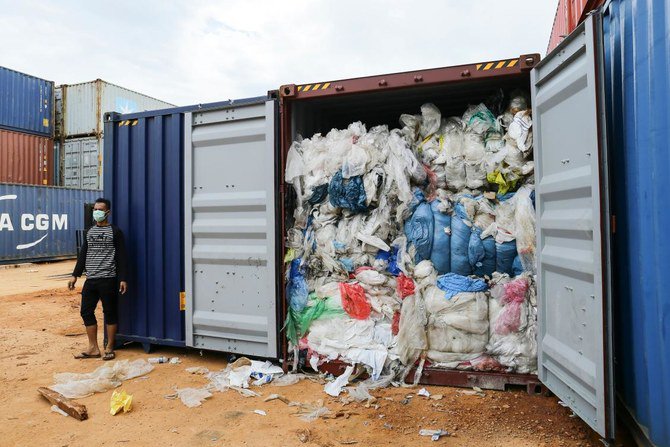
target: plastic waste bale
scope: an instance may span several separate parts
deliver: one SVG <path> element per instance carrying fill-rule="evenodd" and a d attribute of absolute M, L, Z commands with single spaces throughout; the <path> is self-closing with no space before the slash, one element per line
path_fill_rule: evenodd
<path fill-rule="evenodd" d="M 478 197 L 477 202 L 476 213 L 474 219 L 468 247 L 468 257 L 473 273 L 478 276 L 490 276 L 496 269 L 496 248 L 494 236 L 497 232 L 497 227 L 495 221 L 495 212 L 492 207 L 489 200 L 484 197 Z"/>
<path fill-rule="evenodd" d="M 529 186 L 524 186 L 517 191 L 516 195 L 515 218 L 515 236 L 517 243 L 517 249 L 522 266 L 524 271 L 535 273 L 536 269 L 535 256 L 536 237 L 535 228 L 535 210 L 531 199 L 531 195 L 533 188 Z"/>
<path fill-rule="evenodd" d="M 426 203 L 423 194 L 417 189 L 414 194 L 418 203 L 414 208 L 411 218 L 405 222 L 404 228 L 408 243 L 414 247 L 416 251 L 415 262 L 419 262 L 426 259 L 430 259 L 433 245 L 434 221 L 432 209 L 430 204 Z"/>
<path fill-rule="evenodd" d="M 525 274 L 512 279 L 509 275 L 496 273 L 493 277 L 489 303 L 490 337 L 486 352 L 493 357 L 510 372 L 525 373 L 537 373 L 537 315 L 534 283 L 530 275 Z"/>
<path fill-rule="evenodd" d="M 433 231 L 432 244 L 430 259 L 438 273 L 445 273 L 449 271 L 451 266 L 451 216 L 447 213 L 450 209 L 450 205 L 438 199 L 430 204 L 433 217 L 434 227 Z"/>
<path fill-rule="evenodd" d="M 450 254 L 451 258 L 451 267 L 450 271 L 465 276 L 472 274 L 472 268 L 469 257 L 469 246 L 472 230 L 472 218 L 474 214 L 474 208 L 472 208 L 469 215 L 466 206 L 460 202 L 455 205 L 453 215 L 451 221 L 451 250 Z"/>
<path fill-rule="evenodd" d="M 497 228 L 496 239 L 496 271 L 513 275 L 513 264 L 517 254 L 516 242 L 515 238 L 516 230 L 515 210 L 516 204 L 516 196 L 513 194 L 502 198 L 496 208 L 496 224 Z"/>
<path fill-rule="evenodd" d="M 378 378 L 381 373 L 388 356 L 388 349 L 392 342 L 391 327 L 391 322 L 375 321 L 370 319 L 360 320 L 345 318 L 333 318 L 331 319 L 318 319 L 314 321 L 306 338 L 308 346 L 314 351 L 329 360 L 341 359 L 349 363 L 360 363 L 371 367 L 373 378 Z"/>
<path fill-rule="evenodd" d="M 347 179 L 343 178 L 342 171 L 338 171 L 333 177 L 328 188 L 328 192 L 330 203 L 334 206 L 344 208 L 356 213 L 367 212 L 366 195 L 363 181 L 361 176 L 353 176 Z"/>
<path fill-rule="evenodd" d="M 488 339 L 488 299 L 485 292 L 464 292 L 458 293 L 447 299 L 443 290 L 436 287 L 431 287 L 424 293 L 426 309 L 428 316 L 427 334 L 429 347 L 427 355 L 429 360 L 447 367 L 455 368 L 460 362 L 470 360 L 482 354 L 485 350 Z"/>

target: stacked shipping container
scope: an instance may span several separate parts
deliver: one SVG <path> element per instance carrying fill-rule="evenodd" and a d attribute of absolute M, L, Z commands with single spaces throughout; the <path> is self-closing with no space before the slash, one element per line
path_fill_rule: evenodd
<path fill-rule="evenodd" d="M 49 81 L 2 67 L 0 67 L 0 182 L 42 185 L 52 185 L 54 181 L 54 143 L 53 139 L 54 83 Z"/>
<path fill-rule="evenodd" d="M 62 185 L 66 187 L 101 189 L 103 184 L 103 140 L 104 136 L 103 117 L 105 112 L 113 112 L 130 113 L 169 107 L 173 105 L 119 86 L 98 79 L 90 82 L 68 85 L 62 85 L 56 88 L 56 135 L 60 169 L 59 176 Z"/>

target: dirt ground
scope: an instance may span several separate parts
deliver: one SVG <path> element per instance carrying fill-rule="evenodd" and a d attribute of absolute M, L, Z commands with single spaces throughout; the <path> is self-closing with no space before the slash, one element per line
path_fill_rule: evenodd
<path fill-rule="evenodd" d="M 389 445 L 396 446 L 442 445 L 447 446 L 601 446 L 598 437 L 554 397 L 529 396 L 523 391 L 499 392 L 486 391 L 484 397 L 463 394 L 458 388 L 427 387 L 430 393 L 444 395 L 440 401 L 417 396 L 415 388 L 394 388 L 373 391 L 378 409 L 353 402 L 345 406 L 323 392 L 323 385 L 306 380 L 289 387 L 266 386 L 253 388 L 264 396 L 246 398 L 234 391 L 216 393 L 199 408 L 187 408 L 179 401 L 164 398 L 178 388 L 203 386 L 207 379 L 186 373 L 187 366 L 203 366 L 215 371 L 226 367 L 225 356 L 216 353 L 164 348 L 157 354 L 182 358 L 182 364 L 158 364 L 146 377 L 125 382 L 120 388 L 133 395 L 133 407 L 130 413 L 113 416 L 109 413 L 110 391 L 77 400 L 88 407 L 89 419 L 83 422 L 51 412 L 49 403 L 36 392 L 38 387 L 51 385 L 53 374 L 60 372 L 90 372 L 103 363 L 100 359 L 76 360 L 72 356 L 84 347 L 86 339 L 78 311 L 80 295 L 66 290 L 66 276 L 54 279 L 53 275 L 68 274 L 72 269 L 72 261 L 45 265 L 30 265 L 14 269 L 0 268 L 0 306 L 0 409 L 0 446 L 149 446 L 310 446 L 333 447 L 344 445 L 367 446 Z M 295 416 L 296 409 L 276 400 L 264 403 L 263 398 L 273 393 L 279 393 L 291 401 L 312 402 L 321 399 L 333 413 L 344 411 L 343 417 L 306 422 Z M 117 350 L 117 359 L 149 358 L 140 347 L 136 345 Z M 418 434 L 421 428 L 446 430 L 453 434 L 434 443 Z M 266 411 L 266 417 L 253 412 L 257 409 Z"/>

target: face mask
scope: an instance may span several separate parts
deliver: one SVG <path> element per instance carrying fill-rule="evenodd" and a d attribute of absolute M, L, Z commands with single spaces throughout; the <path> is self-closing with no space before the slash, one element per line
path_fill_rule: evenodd
<path fill-rule="evenodd" d="M 93 213 L 93 219 L 97 222 L 101 222 L 105 220 L 106 216 L 106 211 L 100 210 L 94 210 Z"/>

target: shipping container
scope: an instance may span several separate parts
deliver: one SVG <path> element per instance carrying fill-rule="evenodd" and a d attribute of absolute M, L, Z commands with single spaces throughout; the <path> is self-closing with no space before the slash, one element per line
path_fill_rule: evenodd
<path fill-rule="evenodd" d="M 536 184 L 539 353 L 538 377 L 428 368 L 421 379 L 423 383 L 505 389 L 506 385 L 543 383 L 604 438 L 614 438 L 614 349 L 616 353 L 617 394 L 625 409 L 657 445 L 668 445 L 667 342 L 668 301 L 659 278 L 668 267 L 667 238 L 661 233 L 662 185 L 654 171 L 666 167 L 667 106 L 660 101 L 652 110 L 650 92 L 659 92 L 658 99 L 667 97 L 667 67 L 643 66 L 653 56 L 662 61 L 666 49 L 664 14 L 645 9 L 640 19 L 632 17 L 635 5 L 611 1 L 606 10 L 589 16 L 543 61 L 536 55 L 443 68 L 299 85 L 286 85 L 264 99 L 174 110 L 183 117 L 183 145 L 178 149 L 183 170 L 172 174 L 183 186 L 182 198 L 170 202 L 184 204 L 180 219 L 185 297 L 182 327 L 186 346 L 287 360 L 286 343 L 280 328 L 286 314 L 283 260 L 286 219 L 292 211 L 289 186 L 282 181 L 288 147 L 296 138 L 343 127 L 359 119 L 367 125 L 386 124 L 396 128 L 398 116 L 432 101 L 446 116 L 462 112 L 468 104 L 483 101 L 493 90 L 521 88 L 532 92 Z M 165 143 L 165 132 L 154 130 L 149 137 L 147 123 L 159 116 L 148 114 L 114 116 L 106 131 L 114 136 L 106 142 L 106 157 L 120 153 L 105 188 L 124 191 L 128 208 L 125 226 L 146 235 L 150 215 L 168 223 L 160 212 L 149 209 L 150 197 L 159 197 L 166 184 L 154 185 L 154 194 L 143 175 L 152 170 L 132 157 L 136 147 Z M 146 268 L 154 257 L 147 249 L 135 259 L 146 282 L 163 267 Z M 165 316 L 139 311 L 140 325 L 162 324 Z M 161 225 L 161 240 L 176 243 L 177 237 Z M 173 293 L 156 297 L 163 305 L 175 303 Z M 656 23 L 655 35 L 636 22 Z M 645 34 L 635 41 L 634 32 Z"/>
<path fill-rule="evenodd" d="M 670 1 L 627 1 L 617 0 L 606 5 L 604 21 L 605 76 L 606 80 L 610 136 L 609 144 L 612 155 L 614 246 L 613 266 L 617 296 L 615 314 L 615 355 L 617 394 L 620 413 L 629 422 L 641 445 L 670 446 L 670 294 L 666 288 L 665 278 L 670 270 L 670 238 L 665 230 L 670 217 L 664 176 L 670 166 L 668 102 L 670 95 L 670 69 L 667 62 L 670 51 Z"/>
<path fill-rule="evenodd" d="M 198 105 L 141 113 L 121 115 L 115 113 L 107 114 L 105 119 L 104 158 L 106 173 L 104 180 L 104 195 L 112 201 L 113 211 L 111 219 L 125 233 L 130 266 L 129 293 L 119 298 L 119 332 L 116 338 L 121 342 L 141 342 L 147 351 L 154 345 L 185 346 L 184 319 L 184 236 L 183 215 L 184 211 L 183 190 L 183 121 L 185 112 L 231 104 L 226 102 L 207 105 Z M 236 101 L 243 105 L 253 100 Z"/>
<path fill-rule="evenodd" d="M 52 138 L 54 130 L 54 84 L 55 83 L 0 66 L 0 129 L 4 129 Z"/>
<path fill-rule="evenodd" d="M 63 181 L 62 186 L 73 188 L 90 189 L 102 189 L 103 167 L 103 139 L 98 136 L 67 139 L 63 141 Z"/>
<path fill-rule="evenodd" d="M 84 228 L 84 205 L 95 201 L 100 192 L 95 191 L 12 184 L 4 184 L 0 185 L 0 264 L 43 261 L 71 258 L 76 257 L 76 231 Z"/>
<path fill-rule="evenodd" d="M 0 130 L 0 183 L 16 183 L 38 185 L 54 185 L 54 144 L 53 139 L 30 134 L 4 130 Z"/>
<path fill-rule="evenodd" d="M 554 48 L 582 22 L 590 12 L 601 6 L 606 0 L 559 0 L 550 36 L 547 53 L 551 52 Z"/>
<path fill-rule="evenodd" d="M 160 109 L 174 106 L 168 103 L 116 85 L 98 79 L 94 81 L 68 85 L 64 84 L 57 87 L 56 97 L 59 98 L 60 108 L 56 113 L 59 117 L 57 121 L 60 127 L 57 133 L 61 138 L 67 138 L 85 136 L 100 136 L 103 132 L 103 115 L 107 112 L 129 113 Z"/>

